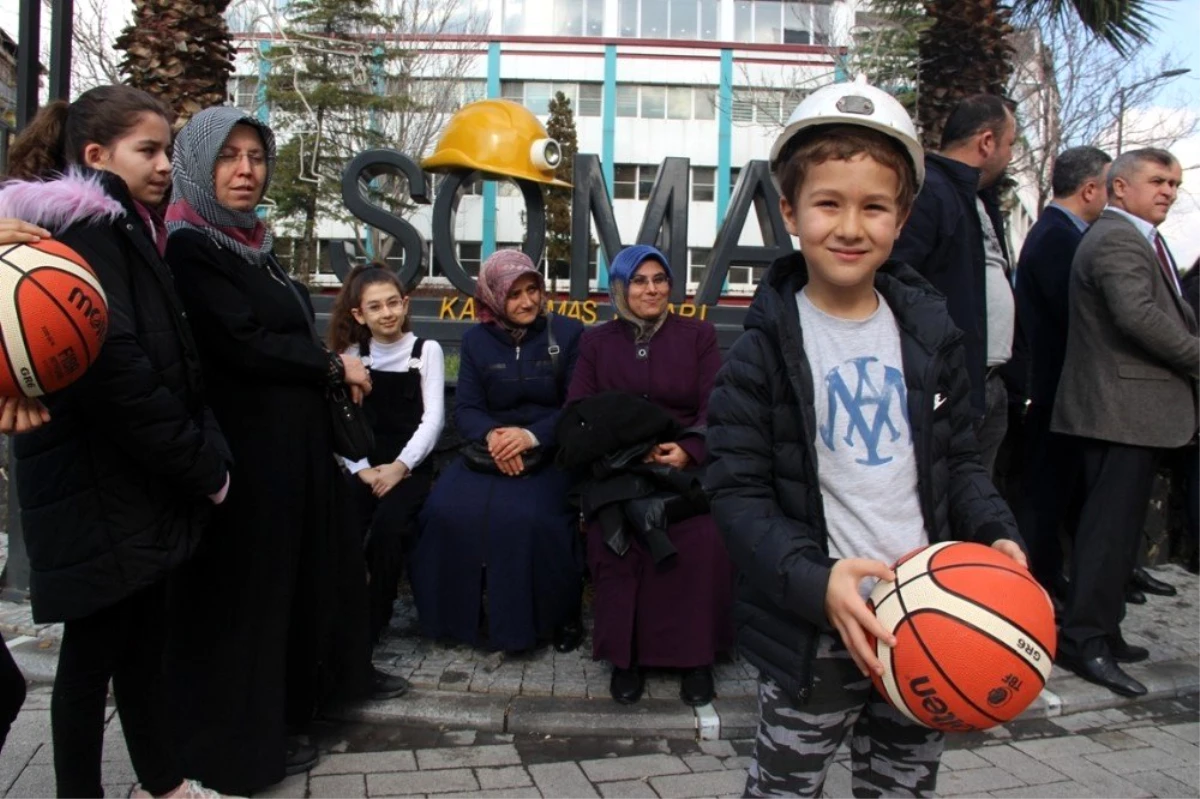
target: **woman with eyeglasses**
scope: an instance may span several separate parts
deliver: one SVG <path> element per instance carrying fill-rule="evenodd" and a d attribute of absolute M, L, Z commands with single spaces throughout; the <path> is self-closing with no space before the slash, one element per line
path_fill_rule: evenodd
<path fill-rule="evenodd" d="M 712 517 L 706 513 L 669 524 L 666 533 L 677 553 L 658 564 L 640 537 L 629 536 L 629 548 L 621 555 L 608 546 L 601 522 L 591 521 L 587 530 L 588 561 L 594 586 L 593 657 L 613 663 L 610 691 L 614 700 L 627 705 L 640 699 L 644 685 L 643 667 L 680 670 L 682 700 L 691 706 L 709 703 L 715 694 L 711 668 L 717 654 L 731 646 L 732 566 Z M 670 314 L 668 306 L 673 277 L 665 256 L 654 247 L 639 245 L 625 248 L 614 258 L 609 271 L 611 300 L 618 318 L 585 332 L 567 401 L 568 405 L 607 392 L 623 392 L 657 404 L 685 430 L 677 440 L 658 443 L 644 457 L 647 462 L 699 473 L 706 460 L 704 429 L 708 399 L 721 361 L 715 330 L 711 323 Z"/>
<path fill-rule="evenodd" d="M 176 725 L 187 767 L 223 792 L 248 795 L 314 765 L 318 752 L 296 735 L 310 722 L 320 701 L 333 696 L 385 698 L 403 693 L 408 683 L 372 669 L 368 625 L 367 579 L 360 535 L 349 522 L 342 475 L 334 457 L 327 389 L 342 384 L 366 393 L 372 388 L 369 374 L 358 355 L 330 352 L 315 335 L 307 289 L 292 282 L 273 254 L 272 235 L 254 212 L 269 186 L 276 153 L 272 129 L 236 108 L 216 107 L 195 114 L 179 133 L 174 146 L 173 195 L 166 219 L 169 236 L 166 251 L 192 328 L 207 382 L 207 399 L 229 442 L 237 476 L 194 558 L 180 574 L 171 599 L 175 634 L 168 643 L 167 672 L 176 704 Z"/>

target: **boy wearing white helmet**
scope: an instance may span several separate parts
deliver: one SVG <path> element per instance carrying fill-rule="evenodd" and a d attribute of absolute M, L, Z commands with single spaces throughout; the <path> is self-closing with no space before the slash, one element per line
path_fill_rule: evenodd
<path fill-rule="evenodd" d="M 916 547 L 947 540 L 971 540 L 991 545 L 1024 563 L 1014 519 L 978 460 L 959 330 L 951 323 L 942 297 L 913 269 L 888 259 L 925 175 L 922 152 L 909 116 L 894 98 L 861 82 L 830 85 L 800 103 L 771 151 L 771 166 L 787 228 L 800 239 L 801 251 L 776 260 L 760 284 L 740 337 L 730 352 L 709 402 L 707 480 L 713 511 L 740 574 L 735 614 L 741 651 L 760 671 L 760 727 L 746 795 L 820 795 L 832 760 L 847 732 L 852 734 L 852 784 L 855 795 L 933 795 L 944 736 L 908 720 L 874 691 L 868 675 L 882 671 L 878 655 L 893 643 L 864 602 L 875 579 L 894 577 L 888 565 Z M 879 651 L 868 644 L 868 634 L 883 642 Z"/>

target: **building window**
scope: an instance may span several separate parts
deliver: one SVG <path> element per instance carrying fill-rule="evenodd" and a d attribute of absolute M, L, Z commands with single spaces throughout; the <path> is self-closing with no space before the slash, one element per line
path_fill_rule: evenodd
<path fill-rule="evenodd" d="M 735 39 L 742 42 L 804 44 L 829 44 L 832 18 L 832 0 L 816 0 L 812 2 L 800 2 L 790 0 L 736 0 L 734 14 Z"/>
<path fill-rule="evenodd" d="M 651 119 L 661 119 L 665 117 L 666 103 L 666 88 L 662 86 L 641 86 L 641 117 Z"/>
<path fill-rule="evenodd" d="M 635 199 L 637 182 L 637 165 L 615 165 L 613 193 L 614 199 Z"/>
<path fill-rule="evenodd" d="M 485 98 L 487 92 L 486 85 L 486 81 L 480 80 L 468 80 L 461 83 L 461 89 L 462 103 L 467 104 Z"/>
<path fill-rule="evenodd" d="M 730 169 L 730 178 L 729 185 L 730 195 L 732 196 L 736 188 L 740 176 L 741 168 L 735 167 Z"/>
<path fill-rule="evenodd" d="M 692 100 L 693 90 L 689 87 L 669 87 L 667 91 L 667 118 L 672 119 L 692 119 Z"/>
<path fill-rule="evenodd" d="M 258 77 L 242 77 L 237 79 L 235 91 L 235 103 L 238 108 L 249 113 L 255 113 L 259 107 L 258 86 Z"/>
<path fill-rule="evenodd" d="M 546 4 L 537 0 L 504 0 L 502 32 L 511 35 L 596 36 L 602 35 L 603 28 L 604 0 L 552 0 L 548 14 L 544 8 Z"/>
<path fill-rule="evenodd" d="M 638 116 L 638 87 L 635 85 L 618 85 L 616 92 L 616 116 L 621 117 L 634 117 Z"/>
<path fill-rule="evenodd" d="M 694 118 L 700 120 L 711 120 L 715 118 L 716 96 L 715 90 L 708 88 L 696 88 L 693 90 L 694 96 Z"/>
<path fill-rule="evenodd" d="M 525 33 L 525 0 L 505 0 L 504 5 L 502 30 L 504 34 L 513 35 L 520 35 Z"/>
<path fill-rule="evenodd" d="M 642 165 L 638 167 L 638 199 L 642 200 L 646 200 L 650 197 L 654 183 L 657 177 L 658 169 L 658 165 Z"/>
<path fill-rule="evenodd" d="M 718 0 L 619 0 L 619 27 L 621 36 L 654 39 L 701 39 L 710 41 L 717 39 Z"/>
<path fill-rule="evenodd" d="M 692 172 L 692 200 L 698 202 L 709 202 L 714 200 L 715 192 L 715 167 L 693 167 Z"/>
<path fill-rule="evenodd" d="M 579 100 L 577 108 L 577 115 L 583 117 L 600 117 L 602 112 L 603 85 L 594 83 L 590 84 L 579 84 Z"/>
<path fill-rule="evenodd" d="M 465 272 L 473 277 L 477 277 L 479 272 L 482 258 L 481 255 L 482 247 L 480 242 L 458 242 L 458 259 Z"/>
<path fill-rule="evenodd" d="M 767 269 L 763 267 L 731 266 L 728 272 L 728 282 L 732 285 L 747 286 L 752 287 L 764 277 Z"/>
<path fill-rule="evenodd" d="M 754 118 L 754 100 L 753 93 L 748 91 L 740 91 L 734 90 L 733 95 L 731 117 L 734 122 L 752 122 Z"/>
<path fill-rule="evenodd" d="M 501 80 L 501 98 L 524 104 L 524 82 L 520 81 L 506 80 Z"/>
<path fill-rule="evenodd" d="M 555 89 L 554 84 L 546 82 L 526 82 L 524 86 L 524 105 L 537 116 L 547 115 L 549 108 L 549 103 L 554 94 Z"/>
<path fill-rule="evenodd" d="M 689 248 L 689 256 L 688 283 L 698 284 L 702 279 L 705 272 L 706 264 L 711 251 L 710 248 Z"/>

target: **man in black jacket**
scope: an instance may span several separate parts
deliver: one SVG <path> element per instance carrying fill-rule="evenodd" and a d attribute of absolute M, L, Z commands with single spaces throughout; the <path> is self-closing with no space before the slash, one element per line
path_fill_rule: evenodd
<path fill-rule="evenodd" d="M 1066 349 L 1068 318 L 1068 287 L 1072 259 L 1087 227 L 1099 217 L 1107 201 L 1105 179 L 1111 158 L 1100 149 L 1085 146 L 1068 149 L 1056 157 L 1051 178 L 1054 198 L 1027 235 L 1018 263 L 1016 282 L 1016 306 L 1030 350 L 1029 404 L 1025 417 L 1026 468 L 1023 486 L 1024 500 L 1019 517 L 1022 535 L 1030 549 L 1031 570 L 1049 593 L 1063 595 L 1062 554 L 1057 531 L 1079 487 L 1078 454 L 1069 438 L 1049 433 L 1050 418 Z"/>
<path fill-rule="evenodd" d="M 1014 303 L 1008 277 L 1010 269 L 1002 216 L 994 188 L 1011 160 L 1016 131 L 1015 118 L 1002 98 L 977 94 L 959 102 L 945 124 L 940 153 L 926 153 L 927 179 L 891 255 L 894 259 L 911 265 L 945 295 L 951 319 L 963 332 L 967 368 L 971 381 L 971 399 L 983 465 L 992 474 L 998 450 L 1007 430 L 1008 392 L 999 370 L 1012 357 L 1015 327 Z"/>

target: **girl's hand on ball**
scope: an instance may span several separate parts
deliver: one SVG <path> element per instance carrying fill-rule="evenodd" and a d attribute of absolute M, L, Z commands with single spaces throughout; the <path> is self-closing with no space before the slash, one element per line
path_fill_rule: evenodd
<path fill-rule="evenodd" d="M 999 539 L 992 544 L 993 548 L 1006 555 L 1015 561 L 1024 568 L 1028 569 L 1028 560 L 1026 554 L 1016 542 L 1010 539 Z"/>
<path fill-rule="evenodd" d="M 0 218 L 0 245 L 37 242 L 53 237 L 50 231 L 40 227 L 20 220 L 9 218 Z"/>
<path fill-rule="evenodd" d="M 887 564 L 877 560 L 861 558 L 840 559 L 832 567 L 826 590 L 825 611 L 831 623 L 840 635 L 857 667 L 866 676 L 883 674 L 883 668 L 867 638 L 868 633 L 889 646 L 895 646 L 895 637 L 886 631 L 859 594 L 859 586 L 862 580 L 869 577 L 892 581 L 896 578 Z"/>
<path fill-rule="evenodd" d="M 19 434 L 31 431 L 50 421 L 50 413 L 41 402 L 34 398 L 22 397 L 0 397 L 0 434 Z"/>

